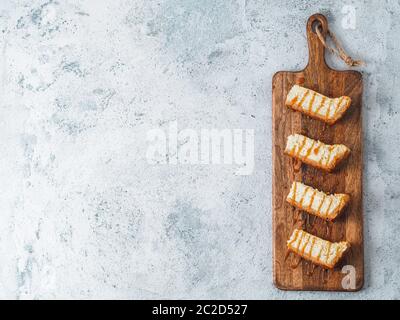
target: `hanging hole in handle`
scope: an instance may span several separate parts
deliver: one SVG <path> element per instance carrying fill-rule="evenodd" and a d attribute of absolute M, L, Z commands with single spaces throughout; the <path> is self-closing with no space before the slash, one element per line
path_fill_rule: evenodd
<path fill-rule="evenodd" d="M 324 36 L 328 31 L 328 23 L 326 17 L 323 15 L 319 13 L 315 14 L 310 17 L 309 18 L 307 22 L 307 32 L 311 35 L 316 35 L 316 27 Z"/>
<path fill-rule="evenodd" d="M 314 34 L 316 34 L 316 29 L 318 28 L 321 33 L 323 32 L 323 25 L 320 20 L 317 19 L 312 22 L 311 29 Z"/>

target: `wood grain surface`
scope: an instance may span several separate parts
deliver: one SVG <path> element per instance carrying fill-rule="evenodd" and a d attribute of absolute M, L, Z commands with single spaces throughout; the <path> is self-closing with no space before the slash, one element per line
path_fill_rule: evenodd
<path fill-rule="evenodd" d="M 361 103 L 363 86 L 361 73 L 354 71 L 342 71 L 334 70 L 327 66 L 324 56 L 325 50 L 313 29 L 316 23 L 322 26 L 322 33 L 325 37 L 329 26 L 326 19 L 322 14 L 315 14 L 309 18 L 306 29 L 309 49 L 309 61 L 305 69 L 297 72 L 280 71 L 274 75 L 272 83 L 272 102 L 273 122 L 272 126 L 273 154 L 273 255 L 274 283 L 280 289 L 291 290 L 357 291 L 362 288 L 364 280 L 362 189 L 362 172 L 363 168 Z M 303 259 L 296 268 L 291 266 L 293 257 L 287 257 L 286 242 L 296 226 L 308 232 L 330 241 L 338 241 L 347 240 L 351 245 L 351 249 L 334 270 L 327 270 L 317 267 L 314 271 L 311 264 Z M 351 156 L 332 173 L 328 173 L 305 164 L 300 163 L 284 154 L 287 136 L 295 133 L 299 133 L 328 144 L 343 143 L 351 149 Z M 344 95 L 351 96 L 352 104 L 342 119 L 331 126 L 285 107 L 285 101 L 288 91 L 296 83 L 333 98 Z M 288 204 L 285 200 L 293 181 L 299 181 L 328 193 L 348 193 L 351 197 L 350 204 L 334 222 L 326 222 L 316 217 L 312 217 Z M 355 283 L 347 281 L 353 274 L 345 274 L 346 270 L 355 270 Z M 349 268 L 341 269 L 347 265 L 354 266 Z"/>

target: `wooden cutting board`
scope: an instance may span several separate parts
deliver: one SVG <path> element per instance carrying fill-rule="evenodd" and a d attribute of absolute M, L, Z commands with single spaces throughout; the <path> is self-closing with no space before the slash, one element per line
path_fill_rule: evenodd
<path fill-rule="evenodd" d="M 329 26 L 326 19 L 322 14 L 315 14 L 309 18 L 306 29 L 308 38 L 309 60 L 305 69 L 297 72 L 280 71 L 274 75 L 272 83 L 272 101 L 273 123 L 272 127 L 273 151 L 273 252 L 274 283 L 279 289 L 290 290 L 358 291 L 362 288 L 364 279 L 363 250 L 362 174 L 363 165 L 362 148 L 362 130 L 361 105 L 363 84 L 361 73 L 354 71 L 342 71 L 334 70 L 327 66 L 324 56 L 325 50 L 313 29 L 314 25 L 320 23 L 325 37 Z M 317 236 L 332 241 L 346 240 L 351 243 L 351 249 L 339 265 L 333 270 L 324 270 L 318 266 L 312 273 L 312 266 L 303 259 L 296 269 L 290 266 L 291 255 L 285 259 L 287 251 L 286 243 L 294 228 L 300 226 L 295 217 L 301 217 L 303 224 L 303 229 Z M 299 133 L 329 144 L 337 143 L 344 144 L 351 149 L 351 155 L 334 173 L 328 173 L 299 162 L 284 154 L 287 136 L 295 133 Z M 285 101 L 288 91 L 296 83 L 330 97 L 345 95 L 352 97 L 352 104 L 341 120 L 331 126 L 285 107 Z M 335 222 L 327 222 L 315 217 L 311 217 L 288 204 L 285 200 L 293 181 L 299 181 L 323 191 L 331 193 L 348 193 L 351 197 L 350 204 Z"/>

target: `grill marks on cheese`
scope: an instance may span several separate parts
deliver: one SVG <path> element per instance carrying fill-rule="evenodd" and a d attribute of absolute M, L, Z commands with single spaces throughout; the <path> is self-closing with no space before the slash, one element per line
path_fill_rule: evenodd
<path fill-rule="evenodd" d="M 285 153 L 304 162 L 314 166 L 328 171 L 332 171 L 340 161 L 347 157 L 350 152 L 349 148 L 340 144 L 328 145 L 299 134 L 295 134 L 288 137 L 286 146 Z"/>
<path fill-rule="evenodd" d="M 290 238 L 287 242 L 287 248 L 291 251 L 305 259 L 311 261 L 316 264 L 320 265 L 327 268 L 333 268 L 341 258 L 346 250 L 350 247 L 349 242 L 343 242 L 333 243 L 329 241 L 319 238 L 304 231 L 303 230 L 295 229 L 292 234 Z"/>
<path fill-rule="evenodd" d="M 343 96 L 338 98 L 329 98 L 312 90 L 302 87 L 298 85 L 294 85 L 289 92 L 286 99 L 286 106 L 320 120 L 330 124 L 333 124 L 342 117 L 345 112 L 349 107 L 351 103 L 351 98 L 347 96 Z"/>
<path fill-rule="evenodd" d="M 349 201 L 350 199 L 349 195 L 345 194 L 334 194 L 330 195 L 299 182 L 293 182 L 292 186 L 286 200 L 292 205 L 311 214 L 330 221 L 334 220 L 342 211 Z"/>

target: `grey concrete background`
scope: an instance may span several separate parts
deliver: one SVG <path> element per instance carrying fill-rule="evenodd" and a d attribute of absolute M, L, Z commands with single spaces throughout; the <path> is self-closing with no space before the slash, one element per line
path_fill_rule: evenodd
<path fill-rule="evenodd" d="M 400 298 L 399 252 L 400 142 L 399 114 L 400 6 L 397 1 L 215 1 L 208 0 L 110 1 L 47 1 L 1 0 L 0 5 L 1 58 L 0 63 L 1 96 L 0 101 L 0 298 L 121 298 L 125 299 L 172 298 L 304 299 L 309 298 L 335 299 Z M 366 60 L 367 65 L 361 68 L 365 83 L 363 112 L 365 151 L 365 253 L 366 281 L 364 289 L 357 293 L 316 293 L 279 291 L 272 285 L 271 229 L 271 77 L 277 70 L 298 70 L 305 66 L 307 59 L 305 21 L 314 12 L 326 13 L 331 27 L 352 55 Z M 167 125 L 175 119 L 181 128 L 249 128 L 255 130 L 255 169 L 251 176 L 235 176 L 233 166 L 171 165 L 149 165 L 146 160 L 146 131 Z M 356 29 L 344 29 L 345 5 L 351 5 L 356 11 Z M 331 66 L 344 69 L 344 63 L 328 56 Z"/>

